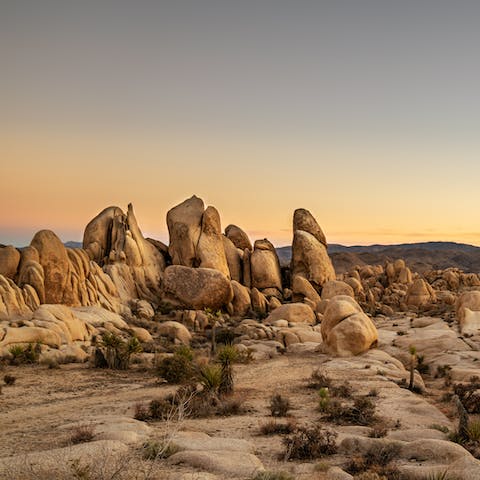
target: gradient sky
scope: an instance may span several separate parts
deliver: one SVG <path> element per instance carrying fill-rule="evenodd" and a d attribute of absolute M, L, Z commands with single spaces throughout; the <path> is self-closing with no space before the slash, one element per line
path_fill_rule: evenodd
<path fill-rule="evenodd" d="M 451 240 L 480 245 L 480 27 L 480 2 L 476 0 L 309 0 L 169 0 L 95 0 L 0 0 L 0 244 L 27 245 L 36 230 L 52 228 L 63 240 L 81 240 L 86 223 L 106 206 L 133 203 L 143 233 L 166 241 L 166 210 L 195 193 L 220 211 L 223 227 L 235 222 L 256 238 L 268 237 L 278 245 L 290 243 L 292 210 L 299 207 L 310 209 L 332 243 L 359 244 Z"/>

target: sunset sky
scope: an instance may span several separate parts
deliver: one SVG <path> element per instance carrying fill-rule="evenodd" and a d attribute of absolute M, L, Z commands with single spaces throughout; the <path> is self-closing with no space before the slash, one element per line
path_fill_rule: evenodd
<path fill-rule="evenodd" d="M 81 240 L 86 223 L 106 206 L 133 204 L 143 234 L 167 241 L 166 211 L 194 193 L 220 211 L 223 227 L 233 222 L 248 231 L 253 239 L 267 237 L 278 245 L 290 244 L 293 209 L 305 207 L 314 214 L 331 243 L 360 244 L 449 240 L 480 245 L 480 4 L 477 0 L 289 0 L 157 0 L 73 1 L 65 0 L 0 0 L 0 244 L 26 245 L 37 230 L 49 227 L 64 240 Z"/>

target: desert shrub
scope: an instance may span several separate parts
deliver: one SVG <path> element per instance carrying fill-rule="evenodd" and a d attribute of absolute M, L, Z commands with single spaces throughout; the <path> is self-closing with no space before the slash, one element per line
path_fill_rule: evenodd
<path fill-rule="evenodd" d="M 281 472 L 265 471 L 264 472 L 260 472 L 255 475 L 252 479 L 253 480 L 294 480 L 294 477 L 290 474 L 286 472 L 280 471 Z"/>
<path fill-rule="evenodd" d="M 275 420 L 268 420 L 260 425 L 259 432 L 263 435 L 285 434 L 289 434 L 293 432 L 296 427 L 296 422 L 291 420 L 287 422 L 279 422 Z"/>
<path fill-rule="evenodd" d="M 375 407 L 372 401 L 367 397 L 356 397 L 352 405 L 345 405 L 338 401 L 332 401 L 327 411 L 327 420 L 339 424 L 348 424 L 369 426 L 377 420 L 375 413 Z"/>
<path fill-rule="evenodd" d="M 134 407 L 134 418 L 137 420 L 142 421 L 146 421 L 150 419 L 149 411 L 147 406 L 143 404 L 139 403 L 137 403 Z"/>
<path fill-rule="evenodd" d="M 358 474 L 360 475 L 355 475 L 354 479 L 357 480 L 388 480 L 388 478 L 387 477 L 383 475 L 379 475 L 379 474 L 375 472 L 369 471 L 370 472 L 365 472 Z"/>
<path fill-rule="evenodd" d="M 453 386 L 454 393 L 458 396 L 461 402 L 468 413 L 480 413 L 480 378 L 476 376 L 473 376 L 468 383 L 463 383 L 465 384 L 458 383 Z"/>
<path fill-rule="evenodd" d="M 423 375 L 423 374 L 427 374 L 430 373 L 430 367 L 429 365 L 425 363 L 425 359 L 424 355 L 418 355 L 417 358 L 417 364 L 416 368 L 419 373 Z"/>
<path fill-rule="evenodd" d="M 271 415 L 275 417 L 282 417 L 287 416 L 289 409 L 290 411 L 291 405 L 289 399 L 284 397 L 279 394 L 274 394 L 270 400 L 270 407 Z"/>
<path fill-rule="evenodd" d="M 401 478 L 400 472 L 392 463 L 393 460 L 398 457 L 401 448 L 395 444 L 384 444 L 378 443 L 369 448 L 369 450 L 362 456 L 354 456 L 347 467 L 347 471 L 355 476 L 357 479 L 359 474 L 365 473 L 376 474 L 381 478 L 384 477 L 390 480 L 396 480 Z"/>
<path fill-rule="evenodd" d="M 467 432 L 468 438 L 469 440 L 479 442 L 480 440 L 480 421 L 478 420 L 472 420 L 468 423 Z"/>
<path fill-rule="evenodd" d="M 219 350 L 217 357 L 220 363 L 221 367 L 221 377 L 220 384 L 218 390 L 220 394 L 230 394 L 233 392 L 234 388 L 233 370 L 232 365 L 238 357 L 237 351 L 235 347 L 231 345 L 226 345 Z"/>
<path fill-rule="evenodd" d="M 217 407 L 216 415 L 223 416 L 241 415 L 244 411 L 243 405 L 245 400 L 243 396 L 237 395 L 230 396 L 221 398 Z"/>
<path fill-rule="evenodd" d="M 109 332 L 103 332 L 99 346 L 95 349 L 94 366 L 98 368 L 107 368 L 112 369 L 125 370 L 129 368 L 131 356 L 135 353 L 140 353 L 142 349 L 140 342 L 136 337 L 131 337 L 127 340 L 122 339 L 119 335 Z"/>
<path fill-rule="evenodd" d="M 377 397 L 379 393 L 377 389 L 376 388 L 372 388 L 367 394 L 366 396 L 369 397 Z"/>
<path fill-rule="evenodd" d="M 454 477 L 449 475 L 448 470 L 446 470 L 442 472 L 432 473 L 426 476 L 423 480 L 461 480 L 457 477 Z"/>
<path fill-rule="evenodd" d="M 38 343 L 30 343 L 25 346 L 19 345 L 14 345 L 9 348 L 9 352 L 11 356 L 10 364 L 14 365 L 27 364 L 31 364 L 38 363 L 41 350 L 41 345 Z"/>
<path fill-rule="evenodd" d="M 4 377 L 4 381 L 5 385 L 9 386 L 14 385 L 15 381 L 16 381 L 16 377 L 12 375 L 6 374 Z"/>
<path fill-rule="evenodd" d="M 450 375 L 451 366 L 446 364 L 445 365 L 441 365 L 437 366 L 437 371 L 435 375 L 435 378 L 444 378 Z"/>
<path fill-rule="evenodd" d="M 388 428 L 386 424 L 382 422 L 380 422 L 372 427 L 371 431 L 369 433 L 369 437 L 372 438 L 382 438 L 386 436 L 388 432 Z"/>
<path fill-rule="evenodd" d="M 326 388 L 330 388 L 331 384 L 331 380 L 326 373 L 322 368 L 317 368 L 313 370 L 313 371 L 308 381 L 307 386 L 309 388 L 315 389 Z"/>
<path fill-rule="evenodd" d="M 142 457 L 146 460 L 154 460 L 167 458 L 171 456 L 179 451 L 178 447 L 168 441 L 164 440 L 161 441 L 149 440 L 142 445 Z"/>
<path fill-rule="evenodd" d="M 158 306 L 157 309 L 158 312 L 162 315 L 168 315 L 175 310 L 176 307 L 170 303 L 165 301 L 161 301 Z"/>
<path fill-rule="evenodd" d="M 194 357 L 194 353 L 190 347 L 185 345 L 182 345 L 175 348 L 174 353 L 176 355 L 183 357 L 188 360 L 188 361 L 193 362 Z"/>
<path fill-rule="evenodd" d="M 233 343 L 236 337 L 236 335 L 233 329 L 229 328 L 224 328 L 220 329 L 216 329 L 216 340 L 217 344 L 222 344 L 226 346 L 230 346 L 234 344 Z"/>
<path fill-rule="evenodd" d="M 95 426 L 91 424 L 83 424 L 73 428 L 69 439 L 71 444 L 76 444 L 89 442 L 93 440 L 95 433 Z"/>
<path fill-rule="evenodd" d="M 284 456 L 285 460 L 298 459 L 312 459 L 321 457 L 327 455 L 331 455 L 336 453 L 337 449 L 336 439 L 337 435 L 333 430 L 327 429 L 323 429 L 317 425 L 297 426 L 292 434 L 282 440 L 285 447 L 285 452 Z"/>
<path fill-rule="evenodd" d="M 162 420 L 166 419 L 170 416 L 172 409 L 172 404 L 168 400 L 164 399 L 153 399 L 149 404 L 148 409 L 149 415 L 152 420 Z"/>
<path fill-rule="evenodd" d="M 347 380 L 343 383 L 338 385 L 334 385 L 330 387 L 329 392 L 330 392 L 332 396 L 345 398 L 349 398 L 352 396 L 353 390 L 352 386 L 351 385 Z"/>
<path fill-rule="evenodd" d="M 191 360 L 190 360 L 183 354 L 175 353 L 171 356 L 163 358 L 157 368 L 157 373 L 169 383 L 181 383 L 191 379 L 194 375 L 194 367 Z"/>

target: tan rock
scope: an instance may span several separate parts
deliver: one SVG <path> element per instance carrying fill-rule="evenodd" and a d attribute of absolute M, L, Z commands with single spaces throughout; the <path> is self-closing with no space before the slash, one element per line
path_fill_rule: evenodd
<path fill-rule="evenodd" d="M 185 326 L 178 322 L 172 321 L 167 321 L 158 324 L 157 328 L 157 332 L 161 335 L 168 336 L 172 340 L 176 340 L 186 345 L 190 343 L 191 338 L 191 334 Z"/>
<path fill-rule="evenodd" d="M 4 246 L 0 248 L 0 274 L 7 278 L 14 279 L 16 275 L 20 260 L 20 253 L 15 247 L 11 246 Z"/>
<path fill-rule="evenodd" d="M 196 249 L 196 254 L 198 261 L 198 266 L 205 268 L 211 268 L 219 271 L 228 278 L 230 278 L 230 272 L 225 253 L 224 244 L 222 239 L 220 217 L 218 211 L 210 205 L 204 212 L 202 217 L 201 232 Z"/>
<path fill-rule="evenodd" d="M 18 274 L 17 283 L 19 287 L 23 287 L 26 285 L 31 285 L 36 292 L 39 299 L 40 303 L 45 303 L 45 284 L 44 286 L 45 279 L 43 266 L 38 262 L 40 261 L 38 251 L 32 246 L 28 246 L 22 250 L 20 263 L 18 269 Z"/>
<path fill-rule="evenodd" d="M 276 251 L 273 245 L 266 239 L 255 241 L 254 250 L 251 255 L 250 261 L 251 265 L 251 271 L 252 287 L 258 288 L 260 290 L 274 288 L 281 292 L 282 288 L 280 265 Z"/>
<path fill-rule="evenodd" d="M 71 287 L 68 283 L 68 279 L 70 274 L 70 265 L 66 249 L 58 237 L 51 231 L 47 230 L 43 230 L 36 233 L 31 242 L 31 246 L 35 247 L 39 254 L 39 262 L 42 266 L 44 271 L 45 302 L 52 304 L 64 303 L 68 305 L 72 304 L 73 298 L 73 292 Z"/>
<path fill-rule="evenodd" d="M 320 243 L 327 247 L 327 243 L 326 238 L 322 230 L 313 216 L 308 210 L 304 209 L 298 209 L 294 211 L 293 222 L 293 231 L 301 230 L 309 233 L 315 237 Z"/>
<path fill-rule="evenodd" d="M 251 252 L 249 249 L 245 249 L 243 255 L 243 284 L 248 288 L 252 288 L 251 266 Z"/>
<path fill-rule="evenodd" d="M 248 236 L 242 229 L 235 225 L 228 225 L 225 230 L 226 237 L 230 239 L 235 246 L 237 248 L 243 251 L 247 249 L 251 251 L 253 250 L 251 242 Z"/>
<path fill-rule="evenodd" d="M 231 283 L 233 291 L 233 298 L 232 302 L 234 315 L 243 316 L 247 315 L 251 308 L 251 302 L 249 290 L 238 282 L 233 280 Z"/>
<path fill-rule="evenodd" d="M 320 296 L 315 289 L 308 280 L 303 277 L 299 275 L 294 275 L 292 283 L 293 301 L 298 302 L 298 301 L 302 302 L 305 297 L 316 303 L 320 302 L 321 299 Z"/>
<path fill-rule="evenodd" d="M 471 311 L 480 311 L 480 291 L 469 291 L 461 294 L 458 298 L 456 304 L 456 314 L 458 322 L 462 325 L 465 315 L 465 311 L 467 308 Z"/>
<path fill-rule="evenodd" d="M 312 325 L 316 323 L 316 316 L 312 309 L 307 305 L 303 303 L 291 303 L 289 304 L 285 304 L 277 308 L 272 312 L 269 315 L 265 321 L 266 324 L 271 324 L 276 321 L 281 319 L 286 320 L 291 323 L 306 323 Z"/>
<path fill-rule="evenodd" d="M 165 299 L 170 302 L 191 309 L 197 309 L 210 308 L 215 310 L 221 308 L 231 302 L 233 298 L 233 291 L 229 279 L 217 270 L 202 268 L 193 268 L 177 265 L 173 265 L 166 268 L 163 281 L 163 290 Z"/>
<path fill-rule="evenodd" d="M 242 260 L 243 252 L 236 248 L 234 244 L 224 235 L 222 235 L 222 240 L 229 271 L 231 279 L 241 283 L 243 282 L 243 267 Z"/>
<path fill-rule="evenodd" d="M 323 285 L 322 292 L 321 296 L 322 300 L 327 300 L 332 298 L 338 295 L 345 295 L 349 296 L 353 298 L 354 296 L 354 292 L 351 286 L 346 283 L 342 281 L 334 280 L 330 280 Z"/>
<path fill-rule="evenodd" d="M 407 305 L 414 306 L 421 306 L 430 304 L 436 302 L 436 297 L 434 291 L 426 281 L 420 278 L 418 278 L 410 285 L 407 291 L 406 297 L 406 301 Z"/>
<path fill-rule="evenodd" d="M 378 342 L 378 334 L 375 326 L 367 315 L 366 316 L 354 299 L 349 296 L 339 295 L 331 299 L 325 311 L 323 320 L 321 326 L 321 331 L 324 341 L 324 345 L 330 353 L 341 356 L 357 355 L 366 351 Z"/>
<path fill-rule="evenodd" d="M 265 315 L 268 310 L 268 302 L 265 296 L 256 288 L 252 288 L 250 292 L 252 309 L 254 312 L 260 315 Z"/>
<path fill-rule="evenodd" d="M 335 272 L 325 246 L 309 233 L 298 229 L 294 234 L 292 249 L 292 260 L 291 269 L 292 278 L 298 275 L 308 280 L 318 292 L 324 283 L 330 280 L 335 280 Z"/>
<path fill-rule="evenodd" d="M 196 250 L 202 228 L 202 218 L 204 211 L 204 204 L 202 200 L 195 196 L 193 196 L 167 212 L 167 222 L 170 238 L 169 252 L 172 259 L 172 264 L 193 267 L 197 266 L 197 257 Z"/>

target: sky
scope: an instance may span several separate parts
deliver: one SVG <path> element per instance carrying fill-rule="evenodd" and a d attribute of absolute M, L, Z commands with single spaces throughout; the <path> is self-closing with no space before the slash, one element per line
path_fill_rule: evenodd
<path fill-rule="evenodd" d="M 361 244 L 448 240 L 480 245 L 480 102 L 479 87 L 480 3 L 476 0 L 216 0 L 81 0 L 0 0 L 0 244 L 27 245 L 36 231 L 45 228 L 54 230 L 63 240 L 82 240 L 84 226 L 104 208 L 113 204 L 125 209 L 132 202 L 143 234 L 167 242 L 166 211 L 194 194 L 219 210 L 223 228 L 234 222 L 256 239 L 267 237 L 279 246 L 291 243 L 293 210 L 308 208 L 322 227 L 330 243 Z"/>

